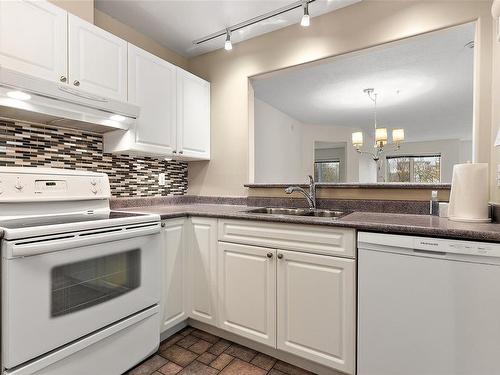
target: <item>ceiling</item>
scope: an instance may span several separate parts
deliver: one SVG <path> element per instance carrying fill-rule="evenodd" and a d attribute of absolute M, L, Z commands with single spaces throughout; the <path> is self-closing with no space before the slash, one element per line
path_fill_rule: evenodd
<path fill-rule="evenodd" d="M 255 96 L 292 117 L 305 124 L 338 125 L 364 130 L 373 127 L 373 102 L 362 91 L 366 88 L 374 88 L 378 94 L 378 127 L 404 128 L 407 140 L 416 141 L 457 138 L 470 140 L 472 135 L 473 91 L 473 49 L 464 45 L 474 40 L 475 24 L 470 23 L 325 60 L 304 66 L 287 69 L 253 79 L 252 83 L 255 91 Z"/>
<path fill-rule="evenodd" d="M 147 35 L 164 46 L 186 57 L 191 57 L 222 48 L 224 43 L 224 36 L 197 46 L 193 45 L 192 41 L 255 17 L 291 4 L 296 0 L 226 0 L 218 1 L 206 0 L 202 1 L 188 0 L 125 0 L 95 0 L 95 7 L 116 19 Z M 233 44 L 300 22 L 303 10 L 297 9 L 234 32 L 232 36 Z M 314 17 L 360 1 L 362 0 L 317 0 L 309 5 L 309 9 L 313 24 Z"/>

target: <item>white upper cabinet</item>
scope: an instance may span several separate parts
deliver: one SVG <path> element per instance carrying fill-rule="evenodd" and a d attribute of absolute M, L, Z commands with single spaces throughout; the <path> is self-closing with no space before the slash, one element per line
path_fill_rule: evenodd
<path fill-rule="evenodd" d="M 28 1 L 14 0 L 12 1 L 0 1 L 0 65 L 4 67 L 30 75 L 53 81 L 67 81 L 67 12 L 56 6 L 44 1 Z"/>
<path fill-rule="evenodd" d="M 210 83 L 147 52 L 86 21 L 79 18 L 46 1 L 0 0 L 0 66 L 42 79 L 60 82 L 63 89 L 92 94 L 100 98 L 131 102 L 140 106 L 140 114 L 135 126 L 128 131 L 117 131 L 106 134 L 104 138 L 105 152 L 126 153 L 147 156 L 167 157 L 183 160 L 210 160 Z"/>
<path fill-rule="evenodd" d="M 186 159 L 210 160 L 210 83 L 184 70 L 177 68 L 177 152 Z"/>
<path fill-rule="evenodd" d="M 277 348 L 341 371 L 350 374 L 354 374 L 355 360 L 355 295 L 356 291 L 355 266 L 355 261 L 351 259 L 310 254 L 299 252 L 278 250 L 277 275 L 277 319 L 278 323 L 277 332 Z"/>
<path fill-rule="evenodd" d="M 141 107 L 140 115 L 136 123 L 135 140 L 135 148 L 162 154 L 168 154 L 174 152 L 176 140 L 175 103 L 176 67 L 169 63 L 135 46 L 129 44 L 128 59 L 128 85 L 129 101 Z"/>
<path fill-rule="evenodd" d="M 81 88 L 82 90 L 106 97 L 124 101 L 127 101 L 127 42 L 73 15 L 69 15 L 69 81 L 70 85 Z"/>

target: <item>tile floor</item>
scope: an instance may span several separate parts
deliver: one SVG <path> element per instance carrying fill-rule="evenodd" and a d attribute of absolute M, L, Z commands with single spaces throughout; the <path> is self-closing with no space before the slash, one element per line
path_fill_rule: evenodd
<path fill-rule="evenodd" d="M 162 342 L 157 353 L 149 358 L 127 373 L 127 375 L 248 375 L 311 375 L 312 373 L 256 351 L 191 327 L 186 328 Z"/>

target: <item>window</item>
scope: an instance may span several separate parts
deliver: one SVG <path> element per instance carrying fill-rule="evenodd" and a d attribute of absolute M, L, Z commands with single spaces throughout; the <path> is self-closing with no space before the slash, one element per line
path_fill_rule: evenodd
<path fill-rule="evenodd" d="M 316 161 L 314 164 L 314 175 L 315 181 L 320 182 L 340 182 L 340 160 L 328 160 L 326 161 Z"/>
<path fill-rule="evenodd" d="M 414 155 L 412 156 L 390 156 L 386 157 L 387 182 L 405 182 L 428 183 L 440 183 L 440 177 L 441 155 Z"/>

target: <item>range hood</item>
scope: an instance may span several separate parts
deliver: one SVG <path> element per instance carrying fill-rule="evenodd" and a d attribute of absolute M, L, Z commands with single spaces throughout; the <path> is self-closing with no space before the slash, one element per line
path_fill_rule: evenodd
<path fill-rule="evenodd" d="M 124 131 L 130 128 L 134 123 L 139 114 L 139 107 L 129 103 L 98 96 L 70 86 L 64 83 L 52 82 L 7 69 L 0 66 L 0 118 L 40 123 L 49 125 L 81 129 L 94 132 L 103 133 L 119 129 Z"/>

